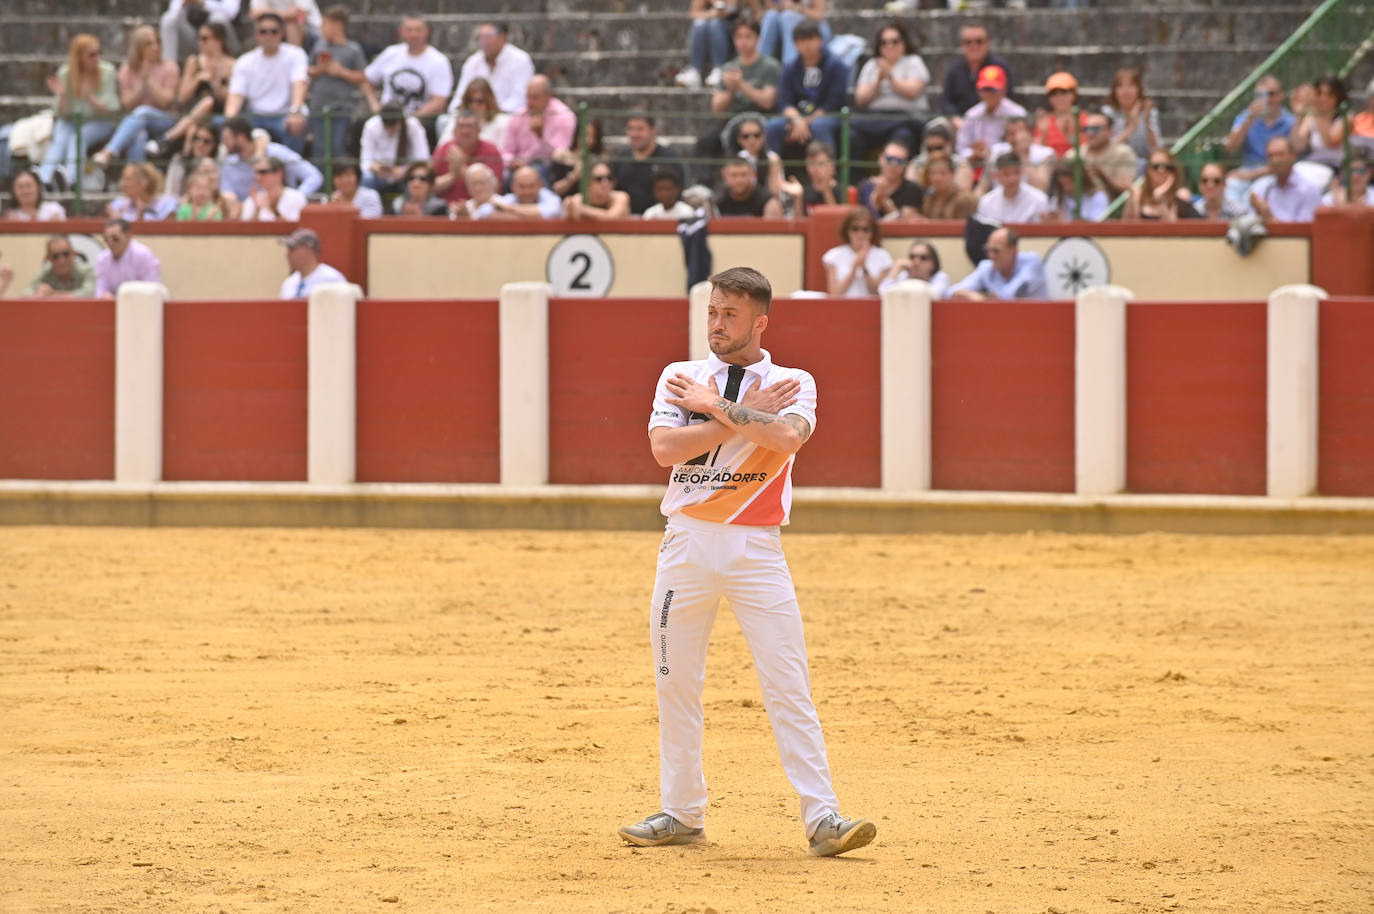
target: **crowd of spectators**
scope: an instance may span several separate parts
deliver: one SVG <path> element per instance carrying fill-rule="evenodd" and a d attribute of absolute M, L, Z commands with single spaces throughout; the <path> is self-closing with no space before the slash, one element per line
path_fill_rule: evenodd
<path fill-rule="evenodd" d="M 997 223 L 1088 220 L 1104 217 L 1112 200 L 1126 193 L 1124 219 L 1233 219 L 1248 212 L 1267 220 L 1308 221 L 1320 203 L 1371 202 L 1368 149 L 1374 148 L 1374 98 L 1349 123 L 1357 155 L 1344 159 L 1346 86 L 1332 76 L 1295 88 L 1286 99 L 1277 77 L 1261 79 L 1253 103 L 1235 120 L 1224 147 L 1240 167 L 1208 162 L 1193 178 L 1161 143 L 1159 113 L 1137 68 L 1117 71 L 1100 106 L 1085 102 L 1072 72 L 1052 72 L 1043 83 L 1046 107 L 1033 113 L 1016 100 L 1016 76 L 984 23 L 967 19 L 959 29 L 959 54 L 936 80 L 906 22 L 893 20 L 878 27 L 865 60 L 830 30 L 824 0 L 689 0 L 688 62 L 677 82 L 712 87 L 707 125 L 689 151 L 662 142 L 653 111 L 628 111 L 622 121 L 626 145 L 606 153 L 600 117 L 583 123 L 499 21 L 475 28 L 476 50 L 460 62 L 432 44 L 431 26 L 418 14 L 400 19 L 396 41 L 370 57 L 349 35 L 350 9 L 306 0 L 227 0 L 172 0 L 159 24 L 132 27 L 117 65 L 93 35 L 77 34 L 48 86 L 53 94 L 51 139 L 35 168 L 17 170 L 2 214 L 8 219 L 57 220 L 67 214 L 53 199 L 77 182 L 97 188 L 106 174 L 119 191 L 104 210 L 112 221 L 295 221 L 312 198 L 355 206 L 361 214 L 462 219 L 585 219 L 802 216 L 813 206 L 855 203 L 869 218 L 847 220 L 844 242 L 828 263 L 832 289 L 873 291 L 902 274 L 925 277 L 925 249 L 895 263 L 876 242 L 882 221 L 979 218 Z M 838 156 L 856 163 L 849 186 L 841 186 Z M 246 12 L 253 39 L 240 47 L 242 12 Z M 1005 255 L 1004 283 L 1020 269 Z M 998 240 L 1014 252 L 1015 234 Z"/>

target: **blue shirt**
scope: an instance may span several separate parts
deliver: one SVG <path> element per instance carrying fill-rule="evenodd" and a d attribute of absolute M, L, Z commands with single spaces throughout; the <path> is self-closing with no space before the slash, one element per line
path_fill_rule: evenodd
<path fill-rule="evenodd" d="M 818 109 L 830 115 L 838 115 L 845 104 L 849 80 L 849 68 L 837 57 L 823 49 L 816 68 L 808 68 L 799 56 L 783 70 L 779 84 L 778 109 L 783 112 L 789 107 L 794 107 L 804 116 L 808 116 Z"/>
<path fill-rule="evenodd" d="M 1010 280 L 994 268 L 991 259 L 983 259 L 970 275 L 949 289 L 949 295 L 962 290 L 972 290 L 996 299 L 1049 299 L 1049 293 L 1042 260 L 1039 255 L 1031 252 L 1017 253 L 1015 270 Z"/>
<path fill-rule="evenodd" d="M 1267 164 L 1266 148 L 1269 141 L 1275 137 L 1289 137 L 1294 121 L 1293 115 L 1288 110 L 1282 110 L 1278 118 L 1271 126 L 1262 119 L 1256 119 L 1246 133 L 1241 150 L 1242 166 L 1249 167 Z M 1245 120 L 1248 115 L 1248 111 L 1242 111 L 1233 122 L 1232 130 L 1238 128 Z"/>
<path fill-rule="evenodd" d="M 285 166 L 284 183 L 308 196 L 322 188 L 324 181 L 322 173 L 314 165 L 286 146 L 274 142 L 267 145 L 267 156 L 280 160 Z M 221 190 L 233 192 L 240 200 L 246 199 L 253 189 L 254 175 L 251 160 L 244 160 L 235 153 L 227 156 L 221 166 Z"/>

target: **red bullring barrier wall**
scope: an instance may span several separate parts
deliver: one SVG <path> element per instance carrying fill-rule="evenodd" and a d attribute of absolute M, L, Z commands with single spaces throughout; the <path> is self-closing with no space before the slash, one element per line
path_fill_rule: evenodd
<path fill-rule="evenodd" d="M 500 474 L 499 373 L 499 312 L 496 300 L 363 301 L 358 302 L 356 322 L 357 360 L 357 479 L 362 482 L 498 482 Z"/>
<path fill-rule="evenodd" d="M 22 299 L 0 302 L 0 478 L 33 479 L 111 479 L 114 473 L 114 403 L 115 310 L 113 301 L 82 299 Z"/>
<path fill-rule="evenodd" d="M 303 481 L 306 477 L 307 341 L 306 301 L 175 301 L 166 303 L 164 317 L 163 477 L 167 480 Z"/>
<path fill-rule="evenodd" d="M 943 301 L 932 304 L 931 329 L 932 365 L 932 486 L 938 489 L 1073 492 L 1075 484 L 1074 449 L 1074 304 L 1070 302 L 985 301 L 981 302 Z"/>
<path fill-rule="evenodd" d="M 1202 304 L 1176 303 L 1132 303 L 1127 306 L 1127 490 L 1141 493 L 1265 494 L 1266 488 L 1266 352 L 1267 306 L 1264 302 L 1210 303 Z"/>
<path fill-rule="evenodd" d="M 1331 299 L 1321 303 L 1319 321 L 1319 346 L 1318 489 L 1325 495 L 1374 496 L 1374 367 L 1374 299 Z"/>

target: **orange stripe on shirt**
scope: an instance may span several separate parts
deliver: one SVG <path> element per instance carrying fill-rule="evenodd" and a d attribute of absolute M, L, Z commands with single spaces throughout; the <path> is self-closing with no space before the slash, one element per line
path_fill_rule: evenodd
<path fill-rule="evenodd" d="M 738 525 L 775 526 L 781 524 L 786 517 L 782 502 L 783 492 L 786 486 L 787 476 L 786 472 L 779 472 L 761 492 L 729 522 Z"/>
<path fill-rule="evenodd" d="M 743 484 L 735 489 L 721 489 L 702 502 L 682 509 L 682 513 L 695 518 L 727 524 L 732 517 L 781 476 L 781 472 L 786 468 L 790 455 L 779 453 L 757 446 L 754 451 L 735 472 L 743 474 L 766 472 L 769 478 L 760 482 Z M 779 488 L 777 497 L 781 497 Z"/>

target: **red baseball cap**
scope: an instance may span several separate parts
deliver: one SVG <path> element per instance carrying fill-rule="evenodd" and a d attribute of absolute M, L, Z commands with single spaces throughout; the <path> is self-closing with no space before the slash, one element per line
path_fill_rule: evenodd
<path fill-rule="evenodd" d="M 982 67 L 977 75 L 976 89 L 992 88 L 1005 92 L 1007 87 L 1007 76 L 1002 67 L 995 65 L 990 65 Z"/>

